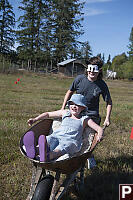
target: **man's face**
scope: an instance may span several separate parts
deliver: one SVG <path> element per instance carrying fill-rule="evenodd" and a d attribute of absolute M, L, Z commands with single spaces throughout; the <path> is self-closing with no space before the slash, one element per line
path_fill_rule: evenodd
<path fill-rule="evenodd" d="M 88 71 L 88 78 L 93 81 L 97 80 L 97 79 L 99 72 L 94 72 Z"/>

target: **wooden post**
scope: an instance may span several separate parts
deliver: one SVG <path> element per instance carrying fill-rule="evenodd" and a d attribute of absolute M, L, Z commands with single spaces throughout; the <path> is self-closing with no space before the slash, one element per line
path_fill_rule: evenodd
<path fill-rule="evenodd" d="M 24 63 L 22 59 L 22 70 L 24 67 Z"/>
<path fill-rule="evenodd" d="M 46 68 L 46 75 L 48 72 L 48 63 L 47 61 Z"/>
<path fill-rule="evenodd" d="M 52 59 L 51 62 L 51 72 L 53 67 Z"/>
<path fill-rule="evenodd" d="M 73 60 L 72 72 L 72 77 L 74 74 L 74 62 Z"/>
<path fill-rule="evenodd" d="M 3 60 L 3 71 L 4 73 L 5 65 L 5 60 L 4 56 L 2 56 Z"/>
<path fill-rule="evenodd" d="M 29 71 L 29 66 L 30 66 L 29 62 L 29 58 L 28 61 L 28 69 Z"/>

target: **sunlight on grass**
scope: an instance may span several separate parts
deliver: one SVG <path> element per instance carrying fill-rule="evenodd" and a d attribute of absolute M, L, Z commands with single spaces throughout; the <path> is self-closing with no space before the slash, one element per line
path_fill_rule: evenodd
<path fill-rule="evenodd" d="M 57 76 L 43 76 L 30 73 L 26 75 L 5 75 L 1 74 L 0 83 L 0 92 L 1 96 L 0 101 L 0 153 L 1 160 L 0 167 L 0 179 L 2 186 L 0 190 L 2 200 L 12 199 L 13 200 L 25 200 L 29 190 L 32 167 L 30 161 L 22 156 L 19 150 L 19 141 L 21 136 L 28 128 L 27 121 L 29 117 L 37 116 L 39 114 L 46 111 L 50 111 L 60 109 L 64 98 L 65 93 L 74 79 L 64 77 L 64 78 Z M 133 141 L 130 140 L 130 136 L 133 119 L 132 115 L 133 111 L 133 82 L 114 80 L 116 81 L 107 81 L 112 95 L 113 103 L 113 107 L 110 127 L 105 130 L 105 135 L 104 139 L 97 147 L 94 152 L 95 157 L 97 161 L 97 168 L 94 170 L 85 170 L 85 187 L 82 194 L 78 196 L 75 191 L 72 185 L 63 199 L 66 200 L 73 199 L 86 200 L 118 200 L 118 183 L 132 183 L 133 175 Z M 105 104 L 101 97 L 100 112 L 102 119 L 102 125 L 106 114 Z M 19 76 L 20 81 L 17 85 L 15 82 Z"/>

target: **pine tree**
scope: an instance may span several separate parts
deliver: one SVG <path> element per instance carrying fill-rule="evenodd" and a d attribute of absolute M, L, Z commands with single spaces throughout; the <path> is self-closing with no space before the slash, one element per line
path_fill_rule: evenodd
<path fill-rule="evenodd" d="M 103 52 L 102 61 L 103 59 L 103 63 L 105 63 L 105 57 Z"/>
<path fill-rule="evenodd" d="M 37 63 L 35 62 L 39 59 L 40 59 L 42 52 L 41 48 L 42 46 L 42 40 L 41 36 L 42 32 L 43 20 L 45 13 L 45 5 L 42 0 L 37 0 L 39 1 L 33 0 L 22 0 L 21 3 L 22 4 L 19 8 L 25 13 L 23 15 L 19 17 L 18 22 L 19 22 L 18 29 L 20 29 L 16 32 L 17 34 L 17 40 L 19 44 L 18 48 L 17 48 L 20 58 L 25 60 L 29 60 L 30 65 L 33 65 L 33 62 Z M 29 67 L 32 68 L 32 66 Z"/>
<path fill-rule="evenodd" d="M 107 64 L 110 64 L 111 62 L 111 57 L 110 53 L 107 60 Z"/>
<path fill-rule="evenodd" d="M 77 0 L 53 0 L 52 2 L 51 0 L 52 14 L 50 17 L 50 21 L 52 22 L 52 38 L 51 43 L 53 47 L 53 54 L 56 63 L 63 60 L 74 56 L 75 49 L 78 47 L 78 43 L 77 38 L 83 33 L 81 27 L 82 27 L 80 22 L 83 18 L 81 16 L 81 12 L 83 5 L 83 3 L 79 3 L 79 1 Z"/>
<path fill-rule="evenodd" d="M 52 58 L 53 54 L 52 52 L 53 48 L 53 43 L 52 41 L 54 40 L 52 36 L 53 23 L 51 19 L 52 14 L 53 16 L 52 7 L 52 1 L 50 0 L 45 0 L 44 4 L 45 6 L 43 18 L 42 20 L 43 20 L 40 36 L 41 44 L 41 49 L 43 52 L 43 59 L 47 66 L 52 62 Z"/>
<path fill-rule="evenodd" d="M 107 61 L 107 70 L 109 70 L 111 66 L 111 55 L 109 54 Z"/>
<path fill-rule="evenodd" d="M 0 0 L 0 53 L 5 54 L 9 53 L 9 51 L 10 53 L 13 47 L 14 47 L 15 37 L 15 33 L 14 29 L 15 25 L 15 14 L 13 12 L 13 7 L 10 5 L 8 0 Z"/>
<path fill-rule="evenodd" d="M 129 55 L 129 59 L 133 60 L 133 27 L 132 27 L 129 39 L 129 43 L 128 48 L 129 49 L 128 53 Z"/>
<path fill-rule="evenodd" d="M 81 58 L 82 58 L 87 61 L 90 57 L 92 54 L 91 46 L 90 45 L 88 41 L 87 41 L 83 43 L 82 42 L 81 53 Z"/>
<path fill-rule="evenodd" d="M 41 60 L 45 61 L 48 65 L 53 62 L 56 64 L 60 61 L 69 57 L 73 57 L 76 56 L 72 53 L 77 49 L 79 43 L 77 39 L 82 33 L 80 21 L 82 20 L 81 14 L 81 10 L 83 6 L 83 3 L 77 3 L 80 1 L 78 0 L 22 0 L 20 8 L 25 13 L 19 19 L 19 24 L 17 34 L 17 39 L 19 46 L 17 49 L 21 58 L 26 60 L 27 58 L 31 63 L 34 60 Z"/>
<path fill-rule="evenodd" d="M 102 57 L 101 53 L 99 53 L 96 55 L 102 59 Z"/>

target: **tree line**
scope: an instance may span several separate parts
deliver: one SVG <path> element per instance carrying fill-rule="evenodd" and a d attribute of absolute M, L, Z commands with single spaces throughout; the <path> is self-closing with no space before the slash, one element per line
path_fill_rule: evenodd
<path fill-rule="evenodd" d="M 131 31 L 129 37 L 129 43 L 127 47 L 128 47 L 129 51 L 128 50 L 127 55 L 124 51 L 122 54 L 116 56 L 112 59 L 112 63 L 111 61 L 111 57 L 110 54 L 107 61 L 104 65 L 104 74 L 107 69 L 117 72 L 117 78 L 123 79 L 126 78 L 130 79 L 133 78 L 133 28 L 132 26 Z"/>
<path fill-rule="evenodd" d="M 1 60 L 4 66 L 5 59 L 10 60 L 10 64 L 15 61 L 22 64 L 23 68 L 26 64 L 28 67 L 28 69 L 32 70 L 41 66 L 45 67 L 48 66 L 53 66 L 62 61 L 70 58 L 81 57 L 85 59 L 91 55 L 91 48 L 88 41 L 83 43 L 78 41 L 79 36 L 84 33 L 81 23 L 83 20 L 83 13 L 82 11 L 84 4 L 77 0 L 22 0 L 20 4 L 19 8 L 22 14 L 17 20 L 17 23 L 15 21 L 15 15 L 13 12 L 13 7 L 8 0 L 0 0 L 0 52 Z M 14 52 L 13 48 L 16 41 L 19 45 Z M 15 28 L 16 23 L 18 28 Z"/>
<path fill-rule="evenodd" d="M 84 32 L 82 25 L 83 17 L 83 8 L 85 3 L 83 3 L 79 0 L 21 0 L 19 8 L 21 14 L 19 18 L 15 21 L 15 15 L 13 11 L 13 7 L 8 0 L 0 0 L 0 70 L 4 72 L 6 69 L 10 69 L 18 67 L 30 70 L 39 69 L 45 70 L 50 68 L 51 69 L 55 67 L 57 63 L 67 59 L 74 58 L 79 58 L 85 63 L 89 58 L 92 54 L 91 45 L 90 47 L 89 41 L 84 42 L 80 42 L 78 39 Z M 133 27 L 132 27 L 129 39 L 128 52 L 128 57 L 124 52 L 120 55 L 116 56 L 111 60 L 111 56 L 109 55 L 108 59 L 103 68 L 105 74 L 107 68 L 117 72 L 119 78 L 128 78 L 133 75 Z M 15 43 L 19 44 L 15 50 L 14 49 Z M 99 54 L 104 62 L 104 55 Z"/>

